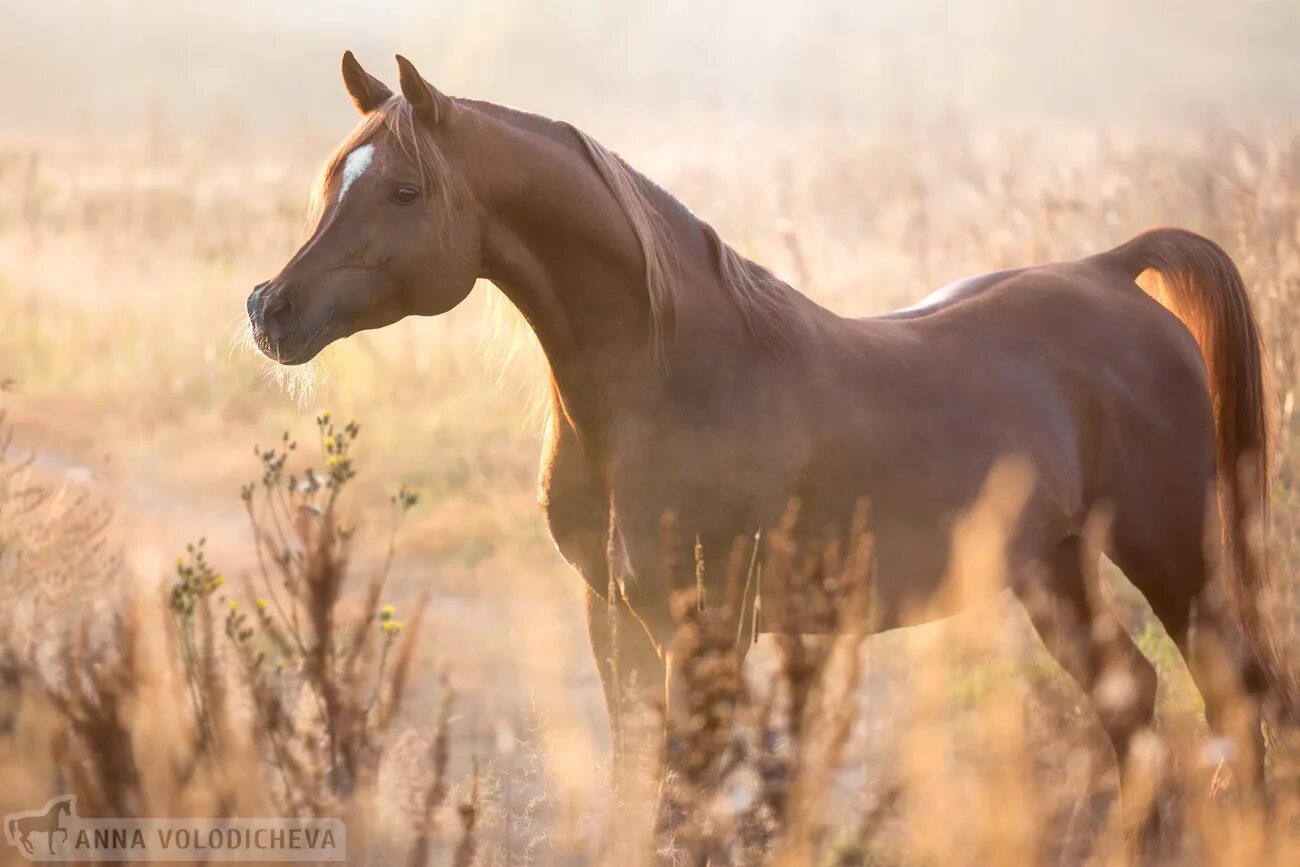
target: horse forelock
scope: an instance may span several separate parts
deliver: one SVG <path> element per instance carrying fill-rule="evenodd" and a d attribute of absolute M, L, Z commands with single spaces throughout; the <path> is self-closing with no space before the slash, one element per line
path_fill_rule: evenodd
<path fill-rule="evenodd" d="M 446 212 L 451 208 L 450 169 L 433 133 L 420 123 L 411 104 L 402 96 L 394 95 L 372 111 L 366 114 L 326 160 L 312 189 L 306 224 L 308 235 L 317 228 L 330 200 L 331 182 L 338 178 L 337 186 L 345 182 L 341 177 L 349 156 L 362 147 L 375 144 L 380 137 L 386 135 L 417 168 L 423 188 L 436 197 L 437 204 Z"/>

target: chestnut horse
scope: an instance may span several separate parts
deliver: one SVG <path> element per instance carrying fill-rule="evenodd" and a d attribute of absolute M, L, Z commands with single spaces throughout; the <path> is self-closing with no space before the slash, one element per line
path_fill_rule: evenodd
<path fill-rule="evenodd" d="M 1189 663 L 1213 726 L 1233 741 L 1234 771 L 1252 785 L 1263 781 L 1259 712 L 1271 695 L 1291 714 L 1296 698 L 1256 610 L 1266 579 L 1259 540 L 1269 491 L 1265 399 L 1258 328 L 1237 268 L 1215 243 L 1177 228 L 1151 231 L 1099 256 L 972 277 L 905 312 L 851 320 L 824 309 L 736 252 L 687 208 L 574 126 L 488 103 L 447 97 L 398 56 L 401 94 L 394 94 L 346 53 L 343 80 L 363 118 L 326 165 L 316 192 L 311 236 L 275 278 L 258 286 L 246 302 L 253 336 L 265 355 L 288 366 L 307 361 L 332 341 L 412 315 L 437 315 L 458 305 L 481 278 L 493 282 L 530 323 L 549 363 L 551 401 L 540 476 L 541 505 L 558 550 L 586 580 L 591 643 L 611 703 L 620 692 L 610 673 L 673 689 L 672 620 L 660 517 L 672 512 L 683 540 L 699 540 L 707 598 L 717 599 L 734 540 L 778 523 L 791 500 L 800 502 L 799 527 L 846 527 L 858 501 L 870 501 L 874 539 L 872 626 L 882 631 L 950 612 L 933 605 L 949 567 L 953 522 L 974 504 L 992 467 L 1012 455 L 1032 469 L 1031 488 L 1005 550 L 1010 590 L 1023 600 L 1045 595 L 1051 604 L 1025 606 L 1048 649 L 1092 698 L 1121 762 L 1153 717 L 1156 675 L 1097 592 L 1099 552 L 1084 533 L 1091 514 L 1111 516 L 1103 550 L 1145 596 Z M 618 664 L 611 669 L 610 627 L 619 628 Z M 607 590 L 616 585 L 618 617 L 606 617 Z"/>

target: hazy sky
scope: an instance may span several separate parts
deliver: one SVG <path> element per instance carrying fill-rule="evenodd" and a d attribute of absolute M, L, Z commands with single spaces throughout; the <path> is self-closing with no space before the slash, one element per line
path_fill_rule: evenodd
<path fill-rule="evenodd" d="M 703 106 L 780 118 L 832 112 L 876 115 L 958 113 L 1095 118 L 1300 115 L 1300 0 L 963 0 L 742 0 L 458 0 L 256 0 L 0 0 L 0 121 L 6 128 L 131 125 L 158 106 L 181 125 L 209 123 L 215 112 L 239 111 L 258 127 L 333 125 L 350 111 L 338 88 L 338 56 L 349 47 L 377 74 L 392 80 L 394 51 L 409 55 L 435 83 L 449 92 L 492 99 L 564 116 L 616 112 L 663 114 Z"/>

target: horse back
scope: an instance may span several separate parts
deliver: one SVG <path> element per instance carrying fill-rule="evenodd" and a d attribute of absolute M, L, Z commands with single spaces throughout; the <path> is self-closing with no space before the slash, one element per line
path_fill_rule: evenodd
<path fill-rule="evenodd" d="M 846 320 L 832 341 L 844 364 L 820 402 L 831 408 L 819 421 L 827 441 L 820 445 L 809 491 L 839 491 L 844 502 L 863 489 L 879 521 L 891 526 L 895 557 L 901 572 L 918 581 L 909 564 L 942 565 L 925 551 L 943 549 L 953 521 L 976 501 L 991 469 L 1004 459 L 1026 461 L 1035 479 L 1021 538 L 1025 552 L 1046 548 L 1054 539 L 1078 530 L 1099 501 L 1117 498 L 1126 478 L 1141 478 L 1158 462 L 1177 462 L 1200 485 L 1213 430 L 1204 366 L 1194 339 L 1180 321 L 1140 289 L 1127 274 L 1092 259 L 983 275 L 953 284 L 956 289 L 928 306 L 868 320 Z"/>

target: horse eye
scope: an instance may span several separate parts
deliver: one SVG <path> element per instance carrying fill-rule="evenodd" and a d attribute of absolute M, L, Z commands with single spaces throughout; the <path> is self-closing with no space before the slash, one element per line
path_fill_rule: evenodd
<path fill-rule="evenodd" d="M 414 203 L 420 196 L 420 192 L 418 188 L 408 185 L 403 185 L 395 189 L 392 194 L 390 199 L 399 204 L 408 205 Z"/>

